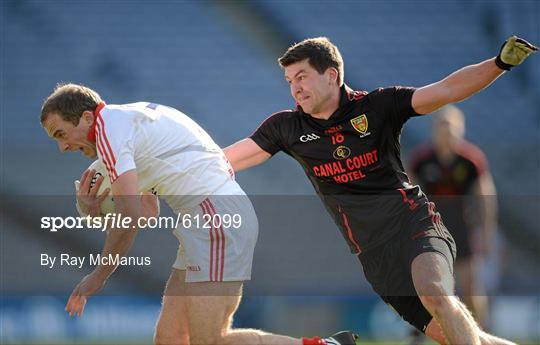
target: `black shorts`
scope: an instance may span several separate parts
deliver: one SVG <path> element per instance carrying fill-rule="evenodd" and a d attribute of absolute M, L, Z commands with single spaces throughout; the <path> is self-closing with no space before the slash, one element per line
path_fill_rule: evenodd
<path fill-rule="evenodd" d="M 474 230 L 469 226 L 462 220 L 463 214 L 451 214 L 453 213 L 441 213 L 444 223 L 446 227 L 454 239 L 458 251 L 456 259 L 457 262 L 462 261 L 470 260 L 473 254 L 472 249 L 472 235 Z M 434 204 L 438 205 L 437 203 Z"/>
<path fill-rule="evenodd" d="M 412 281 L 411 266 L 413 259 L 424 252 L 435 252 L 440 254 L 446 259 L 452 273 L 456 255 L 456 248 L 453 238 L 440 220 L 440 215 L 435 212 L 434 205 L 426 200 L 413 210 L 404 214 L 401 223 L 401 231 L 385 244 L 376 247 L 366 252 L 359 254 L 359 258 L 364 270 L 365 275 L 375 292 L 404 319 L 420 331 L 424 332 L 432 317 L 422 304 L 417 294 Z"/>
<path fill-rule="evenodd" d="M 434 196 L 430 198 L 435 204 L 442 217 L 444 224 L 454 239 L 458 250 L 456 261 L 469 260 L 472 256 L 472 235 L 475 231 L 473 226 L 466 219 L 465 211 L 466 207 L 465 205 L 476 201 L 469 197 L 466 202 L 464 196 Z"/>
<path fill-rule="evenodd" d="M 454 224 L 448 220 L 448 218 L 443 215 L 446 224 L 448 229 L 455 241 L 456 246 L 458 249 L 456 260 L 457 262 L 470 260 L 473 255 L 471 239 L 472 235 L 471 234 L 473 230 L 463 223 L 459 224 Z"/>

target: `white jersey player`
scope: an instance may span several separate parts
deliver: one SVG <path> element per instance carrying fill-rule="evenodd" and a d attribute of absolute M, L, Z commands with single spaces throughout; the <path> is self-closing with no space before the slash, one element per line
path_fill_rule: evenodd
<path fill-rule="evenodd" d="M 170 107 L 144 102 L 123 105 L 107 105 L 100 103 L 94 112 L 95 120 L 89 133 L 91 140 L 96 141 L 97 155 L 107 170 L 111 183 L 124 173 L 135 169 L 137 173 L 138 191 L 154 191 L 177 213 L 190 216 L 181 225 L 191 224 L 189 230 L 181 227 L 174 231 L 181 243 L 174 268 L 186 271 L 186 282 L 250 280 L 251 265 L 258 227 L 256 216 L 249 200 L 234 179 L 234 173 L 222 150 L 200 126 L 182 112 Z M 237 227 L 225 227 L 221 218 L 230 219 L 237 215 Z M 210 225 L 222 225 L 214 228 Z"/>
<path fill-rule="evenodd" d="M 126 228 L 109 231 L 102 251 L 103 256 L 116 255 L 125 256 L 132 245 L 137 232 L 136 219 L 158 215 L 159 209 L 156 197 L 151 193 L 139 197 L 141 192 L 153 191 L 166 201 L 174 212 L 201 218 L 239 214 L 241 221 L 237 229 L 224 228 L 223 224 L 194 222 L 187 228 L 179 228 L 174 231 L 180 242 L 178 254 L 164 293 L 162 309 L 156 328 L 155 344 L 293 344 L 355 344 L 351 332 L 339 333 L 328 339 L 312 338 L 297 339 L 250 329 L 231 329 L 232 317 L 240 301 L 243 281 L 250 279 L 253 254 L 258 230 L 258 223 L 251 203 L 234 179 L 234 173 L 223 152 L 202 128 L 181 112 L 170 107 L 143 102 L 123 105 L 105 105 L 96 92 L 81 85 L 67 84 L 58 86 L 43 104 L 40 121 L 50 137 L 56 140 L 61 151 L 81 151 L 85 156 L 98 158 L 106 168 L 110 179 L 117 213 L 132 220 Z M 113 264 L 99 265 L 76 286 L 66 306 L 66 311 L 73 315 L 82 315 L 88 297 L 99 291 L 116 268 Z M 92 171 L 88 170 L 83 173 L 77 193 L 77 200 L 83 213 L 95 216 L 100 214 L 100 204 L 110 191 L 97 195 L 103 176 L 91 187 Z"/>

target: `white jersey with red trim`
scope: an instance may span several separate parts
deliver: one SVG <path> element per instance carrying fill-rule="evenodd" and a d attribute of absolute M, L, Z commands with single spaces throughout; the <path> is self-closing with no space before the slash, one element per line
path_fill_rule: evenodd
<path fill-rule="evenodd" d="M 245 194 L 234 180 L 233 170 L 221 149 L 199 125 L 183 113 L 173 108 L 146 102 L 139 102 L 130 104 L 101 106 L 96 110 L 95 139 L 99 158 L 107 169 L 112 184 L 120 175 L 136 168 L 139 192 L 153 190 L 164 199 L 175 212 L 182 212 L 192 209 L 201 203 L 207 196 L 212 195 L 229 182 L 237 186 L 228 192 L 234 194 Z"/>

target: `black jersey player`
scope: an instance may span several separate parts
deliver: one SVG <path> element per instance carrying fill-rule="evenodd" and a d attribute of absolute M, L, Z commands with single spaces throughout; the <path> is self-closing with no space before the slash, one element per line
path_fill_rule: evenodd
<path fill-rule="evenodd" d="M 458 70 L 441 81 L 420 88 L 402 87 L 382 88 L 369 93 L 353 91 L 344 84 L 343 61 L 337 47 L 325 38 L 307 39 L 290 47 L 279 60 L 292 95 L 297 104 L 296 109 L 276 113 L 263 122 L 253 135 L 226 148 L 225 153 L 236 171 L 248 168 L 263 162 L 279 151 L 285 152 L 299 162 L 343 234 L 353 253 L 357 254 L 363 266 L 366 277 L 375 291 L 407 321 L 440 343 L 465 344 L 507 344 L 510 343 L 481 331 L 464 305 L 454 295 L 453 265 L 455 258 L 455 246 L 452 238 L 442 223 L 433 203 L 429 202 L 419 188 L 410 183 L 401 163 L 399 137 L 403 124 L 411 117 L 430 113 L 446 104 L 460 101 L 485 88 L 507 70 L 522 63 L 537 48 L 525 41 L 513 36 L 506 41 L 497 57 Z"/>

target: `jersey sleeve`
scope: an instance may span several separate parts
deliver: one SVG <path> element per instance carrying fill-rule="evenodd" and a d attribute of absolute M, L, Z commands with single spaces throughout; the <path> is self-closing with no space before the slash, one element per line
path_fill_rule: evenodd
<path fill-rule="evenodd" d="M 134 159 L 133 142 L 132 138 L 135 131 L 135 128 L 128 117 L 122 116 L 123 114 L 113 110 L 103 109 L 96 119 L 96 144 L 98 156 L 107 170 L 110 178 L 111 184 L 123 173 L 136 168 Z"/>
<path fill-rule="evenodd" d="M 394 86 L 395 87 L 379 88 L 378 90 L 371 92 L 368 96 L 375 109 L 381 112 L 387 116 L 390 123 L 393 126 L 400 129 L 407 120 L 411 117 L 421 115 L 416 113 L 412 105 L 412 97 L 417 88 L 412 87 Z"/>
<path fill-rule="evenodd" d="M 287 136 L 283 113 L 276 113 L 267 118 L 256 130 L 250 137 L 253 141 L 265 151 L 272 155 L 273 155 L 281 151 L 287 152 L 286 143 L 285 139 Z"/>

